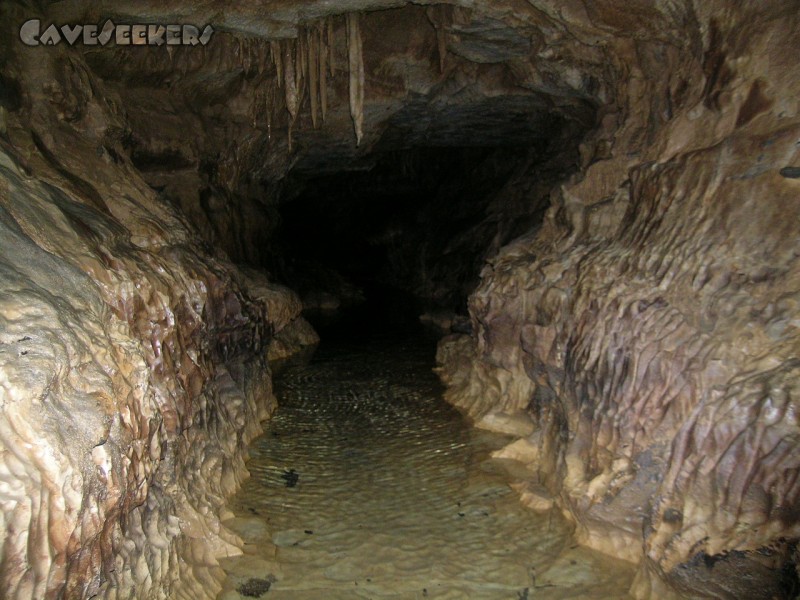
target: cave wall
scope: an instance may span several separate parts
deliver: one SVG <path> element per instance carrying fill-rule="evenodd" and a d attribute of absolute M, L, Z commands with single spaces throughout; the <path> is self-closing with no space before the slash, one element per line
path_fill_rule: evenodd
<path fill-rule="evenodd" d="M 487 428 L 518 419 L 532 421 L 535 429 L 500 454 L 529 462 L 539 472 L 538 480 L 520 484 L 523 500 L 542 509 L 554 504 L 576 523 L 579 541 L 641 565 L 633 591 L 638 597 L 784 598 L 796 584 L 800 505 L 798 396 L 800 279 L 798 226 L 800 183 L 792 177 L 800 160 L 797 65 L 790 58 L 800 46 L 797 6 L 784 1 L 748 6 L 732 3 L 637 3 L 623 10 L 602 2 L 560 13 L 562 22 L 578 40 L 592 41 L 614 69 L 615 101 L 601 109 L 600 128 L 582 144 L 583 169 L 552 193 L 552 204 L 539 235 L 523 237 L 508 245 L 483 270 L 481 283 L 469 302 L 475 336 L 451 336 L 440 345 L 439 358 L 448 398 Z"/>
<path fill-rule="evenodd" d="M 128 126 L 120 98 L 95 77 L 79 53 L 64 46 L 21 49 L 14 26 L 36 14 L 32 7 L 3 3 L 2 94 L 0 98 L 0 466 L 0 587 L 4 599 L 96 598 L 214 598 L 224 575 L 216 559 L 240 552 L 241 541 L 219 524 L 225 502 L 245 476 L 246 446 L 274 406 L 267 357 L 287 355 L 316 336 L 299 317 L 299 299 L 256 273 L 242 274 L 219 252 L 210 255 L 197 232 L 141 178 L 123 142 Z"/>

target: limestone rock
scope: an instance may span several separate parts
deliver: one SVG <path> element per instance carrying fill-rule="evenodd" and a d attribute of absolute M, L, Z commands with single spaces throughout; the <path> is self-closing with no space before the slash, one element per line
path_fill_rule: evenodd
<path fill-rule="evenodd" d="M 601 2 L 568 25 L 585 40 L 604 38 L 610 64 L 625 67 L 616 79 L 615 101 L 586 145 L 582 172 L 558 190 L 539 234 L 506 246 L 483 271 L 481 284 L 469 301 L 475 337 L 443 340 L 439 350 L 440 369 L 450 400 L 478 418 L 498 408 L 525 408 L 535 421 L 540 442 L 540 479 L 577 524 L 579 539 L 604 551 L 641 563 L 634 591 L 638 597 L 788 597 L 795 567 L 792 552 L 798 536 L 798 388 L 800 336 L 796 321 L 800 284 L 797 237 L 798 187 L 779 173 L 782 165 L 797 162 L 800 126 L 796 102 L 799 84 L 780 68 L 788 48 L 798 48 L 797 15 L 778 5 L 731 12 L 715 1 L 693 15 L 684 11 L 679 30 L 671 18 L 656 19 L 660 33 L 648 38 L 608 36 L 601 31 L 630 31 L 626 17 Z M 642 9 L 656 15 L 656 4 L 643 3 Z M 664 43 L 678 34 L 684 45 Z"/>
<path fill-rule="evenodd" d="M 219 558 L 240 552 L 240 539 L 219 522 L 226 501 L 245 476 L 245 448 L 274 406 L 266 354 L 273 330 L 299 303 L 288 294 L 264 300 L 248 295 L 233 264 L 208 252 L 180 213 L 161 201 L 138 173 L 118 142 L 128 126 L 113 93 L 107 93 L 80 57 L 62 46 L 23 50 L 4 35 L 3 55 L 13 67 L 2 74 L 20 96 L 6 107 L 0 150 L 0 469 L 2 476 L 0 515 L 5 532 L 0 543 L 0 585 L 4 599 L 117 598 L 130 593 L 142 598 L 211 598 L 220 588 Z M 19 23 L 28 15 L 21 6 L 3 5 L 3 23 Z"/>

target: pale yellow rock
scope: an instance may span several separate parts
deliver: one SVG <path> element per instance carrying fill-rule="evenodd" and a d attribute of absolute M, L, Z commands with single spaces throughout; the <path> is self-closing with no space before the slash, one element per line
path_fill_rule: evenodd
<path fill-rule="evenodd" d="M 523 437 L 530 435 L 534 430 L 534 424 L 528 415 L 521 411 L 511 413 L 501 412 L 491 412 L 483 416 L 480 420 L 475 423 L 477 427 L 502 433 Z"/>

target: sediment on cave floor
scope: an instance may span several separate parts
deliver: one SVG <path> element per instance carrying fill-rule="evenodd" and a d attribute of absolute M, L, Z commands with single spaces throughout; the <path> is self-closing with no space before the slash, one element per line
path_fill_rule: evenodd
<path fill-rule="evenodd" d="M 245 539 L 244 555 L 221 562 L 228 575 L 221 600 L 234 600 L 259 596 L 279 599 L 320 597 L 334 599 L 417 597 L 491 599 L 523 597 L 604 599 L 625 596 L 635 573 L 632 565 L 574 544 L 570 525 L 556 512 L 536 513 L 523 506 L 510 484 L 527 472 L 521 462 L 493 457 L 512 437 L 475 428 L 441 398 L 441 387 L 433 371 L 436 339 L 396 295 L 383 300 L 374 289 L 366 298 L 370 309 L 356 308 L 319 330 L 322 342 L 311 360 L 296 360 L 275 376 L 275 391 L 279 406 L 260 437 L 252 443 L 248 466 L 251 476 L 229 503 L 234 516 L 224 523 Z"/>
<path fill-rule="evenodd" d="M 554 516 L 584 549 L 627 562 L 636 574 L 622 592 L 641 598 L 794 598 L 797 594 L 800 499 L 798 406 L 800 278 L 797 226 L 800 209 L 800 80 L 793 56 L 800 47 L 800 13 L 786 0 L 744 6 L 729 0 L 615 3 L 531 1 L 418 3 L 354 0 L 339 4 L 310 0 L 208 4 L 13 0 L 0 6 L 0 388 L 0 511 L 5 532 L 0 547 L 0 595 L 10 598 L 214 598 L 231 582 L 219 562 L 242 553 L 248 533 L 226 527 L 230 499 L 246 480 L 248 449 L 276 407 L 271 375 L 274 362 L 310 352 L 320 340 L 310 319 L 324 327 L 350 309 L 379 326 L 391 320 L 369 298 L 388 294 L 439 338 L 436 369 L 446 399 L 480 432 L 509 436 L 495 458 L 518 464 L 509 481 L 526 509 Z M 117 24 L 210 24 L 215 33 L 194 46 L 69 43 L 75 31 L 48 24 Z M 23 44 L 19 26 L 34 19 L 40 40 L 60 38 L 59 44 Z"/>

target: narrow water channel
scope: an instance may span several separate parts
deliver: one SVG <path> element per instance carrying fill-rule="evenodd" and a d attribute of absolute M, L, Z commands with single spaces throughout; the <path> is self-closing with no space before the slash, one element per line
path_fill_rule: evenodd
<path fill-rule="evenodd" d="M 250 477 L 230 504 L 236 518 L 225 523 L 246 541 L 245 554 L 222 564 L 229 576 L 220 600 L 247 598 L 284 599 L 471 599 L 502 600 L 574 598 L 626 598 L 633 571 L 626 564 L 576 546 L 559 514 L 539 515 L 524 508 L 509 485 L 508 473 L 488 455 L 510 439 L 471 428 L 460 414 L 442 400 L 440 383 L 432 372 L 435 342 L 428 336 L 391 322 L 372 320 L 372 330 L 351 323 L 323 332 L 323 342 L 311 361 L 287 366 L 275 379 L 279 407 L 251 448 Z"/>

